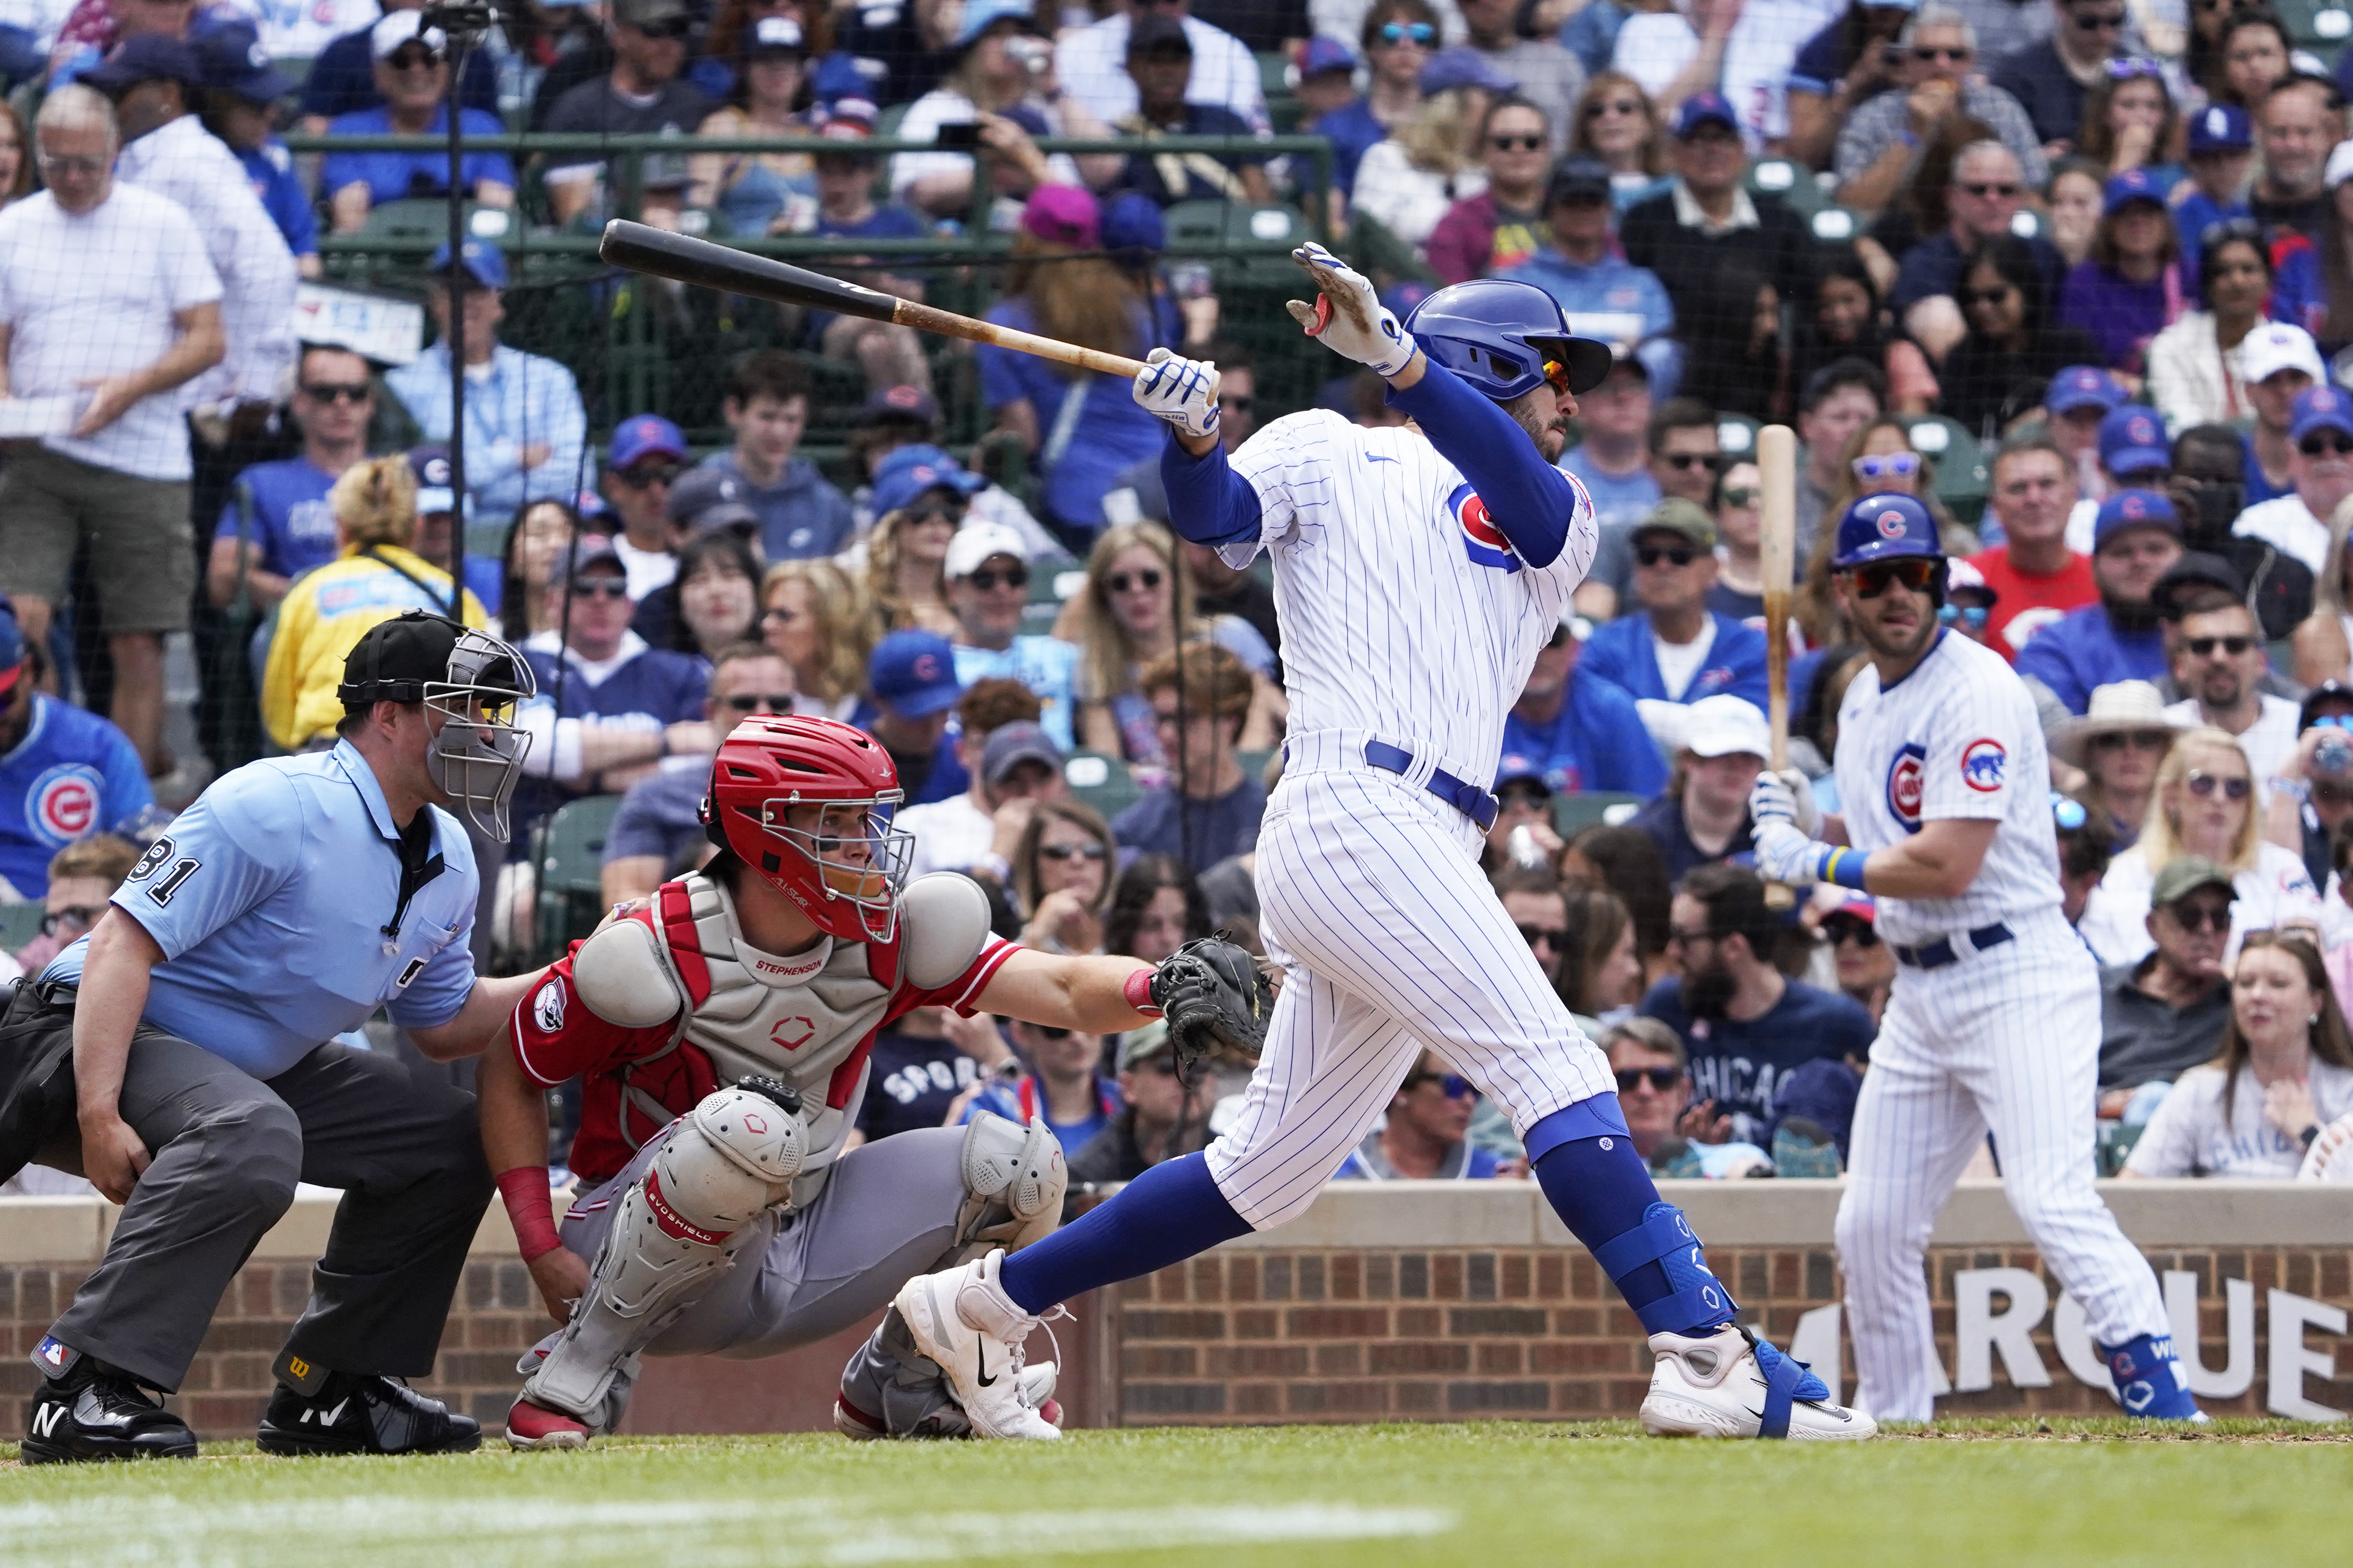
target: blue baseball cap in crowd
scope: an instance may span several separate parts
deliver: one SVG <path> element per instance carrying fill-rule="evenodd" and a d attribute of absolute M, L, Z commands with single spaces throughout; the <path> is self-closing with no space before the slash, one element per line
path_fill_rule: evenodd
<path fill-rule="evenodd" d="M 870 687 L 874 699 L 905 719 L 927 717 L 955 706 L 964 691 L 956 678 L 953 648 L 947 638 L 934 633 L 912 629 L 894 632 L 880 640 L 870 659 Z"/>
<path fill-rule="evenodd" d="M 485 288 L 503 289 L 508 281 L 508 273 L 502 252 L 496 246 L 479 239 L 466 240 L 458 254 L 468 275 Z M 438 276 L 446 274 L 451 268 L 451 249 L 445 242 L 435 251 L 427 267 L 428 275 Z"/>
<path fill-rule="evenodd" d="M 886 420 L 929 425 L 936 422 L 939 416 L 937 403 L 932 395 L 914 385 L 902 384 L 870 392 L 861 408 L 861 422 L 873 423 Z"/>
<path fill-rule="evenodd" d="M 690 456 L 688 444 L 679 426 L 666 418 L 653 414 L 643 414 L 623 420 L 615 430 L 609 447 L 608 467 L 616 470 L 627 470 L 650 456 L 667 456 L 684 463 Z"/>
<path fill-rule="evenodd" d="M 2045 411 L 2053 415 L 2063 415 L 2082 407 L 2095 406 L 2105 412 L 2126 403 L 2129 395 L 2109 372 L 2097 366 L 2079 365 L 2063 368 L 2050 382 L 2044 401 Z"/>
<path fill-rule="evenodd" d="M 2097 442 L 2100 463 L 2111 476 L 2121 477 L 2152 469 L 2171 470 L 2171 458 L 2161 416 L 2150 406 L 2128 403 L 2114 407 L 2101 422 Z"/>
<path fill-rule="evenodd" d="M 2181 531 L 2177 513 L 2169 500 L 2160 492 L 2146 489 L 2125 489 L 2111 495 L 2098 507 L 2094 539 L 2095 553 L 2116 535 L 2139 529 L 2158 528 L 2179 538 Z"/>
<path fill-rule="evenodd" d="M 169 79 L 193 89 L 204 85 L 204 71 L 193 48 L 182 41 L 158 34 L 139 34 L 125 40 L 109 59 L 79 79 L 83 84 L 111 97 L 148 80 Z"/>
<path fill-rule="evenodd" d="M 2253 149 L 2251 119 L 2244 109 L 2232 105 L 2214 104 L 2198 113 L 2191 120 L 2189 130 L 2188 151 L 2192 157 L 2205 153 L 2243 152 Z"/>
<path fill-rule="evenodd" d="M 0 697 L 13 691 L 23 674 L 25 642 L 11 602 L 0 597 Z"/>
<path fill-rule="evenodd" d="M 943 448 L 926 443 L 898 447 L 885 457 L 875 471 L 871 500 L 877 517 L 905 508 L 927 489 L 944 487 L 967 497 L 987 487 L 987 479 L 965 469 Z"/>
<path fill-rule="evenodd" d="M 207 88 L 222 90 L 252 104 L 268 104 L 294 91 L 293 83 L 272 68 L 254 23 L 239 18 L 219 24 L 191 40 Z"/>
<path fill-rule="evenodd" d="M 1308 43 L 1301 58 L 1299 70 L 1302 80 L 1332 71 L 1354 72 L 1358 62 L 1356 55 L 1345 43 L 1334 38 L 1318 37 Z"/>
<path fill-rule="evenodd" d="M 417 482 L 416 510 L 420 517 L 453 511 L 456 507 L 452 468 L 448 446 L 436 443 L 417 447 L 407 452 L 407 459 Z"/>
<path fill-rule="evenodd" d="M 1693 95 L 1685 100 L 1678 112 L 1672 129 L 1672 134 L 1678 140 L 1689 140 L 1702 125 L 1712 122 L 1720 124 L 1737 134 L 1739 128 L 1738 118 L 1728 100 L 1717 92 L 1704 91 Z"/>
<path fill-rule="evenodd" d="M 2292 405 L 2291 440 L 2299 444 L 2309 435 L 2328 428 L 2353 437 L 2353 398 L 2337 388 L 2323 385 L 2311 388 L 2297 395 Z"/>
<path fill-rule="evenodd" d="M 1495 792 L 1500 792 L 1506 784 L 1517 782 L 1534 783 L 1547 795 L 1553 793 L 1540 763 L 1532 758 L 1518 753 L 1506 753 L 1502 757 L 1493 787 Z"/>
<path fill-rule="evenodd" d="M 577 536 L 560 556 L 550 581 L 557 583 L 579 576 L 594 566 L 608 564 L 626 575 L 627 569 L 610 535 L 600 532 L 586 532 Z"/>
<path fill-rule="evenodd" d="M 1517 91 L 1519 80 L 1506 73 L 1481 50 L 1466 45 L 1440 50 L 1424 67 L 1418 82 L 1419 89 L 1425 96 L 1453 89 L 1478 88 L 1497 95 Z"/>
<path fill-rule="evenodd" d="M 2109 178 L 2104 188 L 2103 215 L 2112 215 L 2134 202 L 2146 202 L 2163 209 L 2166 205 L 2167 190 L 2144 168 L 2136 167 Z"/>
<path fill-rule="evenodd" d="M 1029 0 L 970 0 L 964 11 L 956 42 L 958 49 L 968 45 L 994 24 L 1001 20 L 1013 19 L 1022 22 L 1026 30 L 1033 26 L 1034 5 Z"/>
<path fill-rule="evenodd" d="M 1144 193 L 1130 191 L 1114 197 L 1103 206 L 1100 221 L 1100 243 L 1116 263 L 1132 270 L 1146 269 L 1166 247 L 1166 225 L 1160 206 Z"/>

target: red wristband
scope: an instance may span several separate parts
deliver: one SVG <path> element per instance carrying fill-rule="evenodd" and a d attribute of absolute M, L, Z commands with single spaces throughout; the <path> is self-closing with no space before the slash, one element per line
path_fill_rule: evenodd
<path fill-rule="evenodd" d="M 515 1235 L 522 1261 L 528 1264 L 561 1246 L 554 1218 L 548 1169 L 543 1166 L 526 1166 L 509 1170 L 498 1175 L 497 1182 Z"/>
<path fill-rule="evenodd" d="M 1151 995 L 1151 983 L 1155 971 L 1149 966 L 1131 973 L 1124 984 L 1124 995 L 1128 1004 L 1139 1014 L 1148 1017 L 1161 1017 L 1161 1010 L 1153 1001 Z"/>

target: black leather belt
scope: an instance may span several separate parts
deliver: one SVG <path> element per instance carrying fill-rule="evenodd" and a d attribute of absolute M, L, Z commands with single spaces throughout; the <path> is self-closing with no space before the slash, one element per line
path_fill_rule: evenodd
<path fill-rule="evenodd" d="M 1487 790 L 1440 769 L 1433 771 L 1425 788 L 1472 818 L 1482 831 L 1492 828 L 1499 811 L 1499 801 Z M 1405 775 L 1413 766 L 1415 759 L 1409 752 L 1381 742 L 1366 742 L 1364 750 L 1365 761 L 1372 767 Z"/>
<path fill-rule="evenodd" d="M 1957 951 L 1950 937 L 1947 937 L 1915 947 L 1890 944 L 1898 962 L 1926 970 L 1936 969 L 1957 962 L 1962 954 Z M 2013 941 L 2014 933 L 2004 922 L 1996 922 L 1967 932 L 1971 951 L 1979 952 Z"/>

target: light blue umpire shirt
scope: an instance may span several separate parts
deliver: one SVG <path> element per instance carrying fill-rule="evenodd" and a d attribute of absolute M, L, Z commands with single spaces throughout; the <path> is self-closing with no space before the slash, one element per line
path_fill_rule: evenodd
<path fill-rule="evenodd" d="M 259 1080 L 282 1073 L 331 1037 L 358 1026 L 382 1004 L 404 1028 L 442 1026 L 458 1015 L 475 981 L 470 944 L 479 883 L 470 840 L 454 816 L 429 805 L 430 872 L 397 909 L 404 878 L 399 833 L 375 773 L 347 740 L 327 752 L 254 762 L 220 778 L 157 839 L 111 900 L 147 931 L 165 954 L 153 971 L 144 1021 L 221 1057 Z M 79 984 L 88 937 L 74 942 L 42 972 L 41 980 Z"/>

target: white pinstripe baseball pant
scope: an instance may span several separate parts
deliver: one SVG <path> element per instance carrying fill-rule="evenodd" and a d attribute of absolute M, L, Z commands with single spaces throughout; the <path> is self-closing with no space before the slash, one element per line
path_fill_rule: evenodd
<path fill-rule="evenodd" d="M 1923 1256 L 1937 1213 L 1985 1131 L 1992 1131 L 2008 1200 L 2066 1292 L 2083 1304 L 2093 1337 L 2107 1346 L 2171 1331 L 2152 1268 L 2118 1226 L 2094 1187 L 2094 1108 L 2101 1014 L 2094 960 L 2057 917 L 2019 928 L 2014 941 L 1935 970 L 1900 969 L 1864 1079 L 1853 1121 L 1849 1173 L 1835 1227 L 1858 1373 L 1857 1405 L 1882 1420 L 1931 1420 L 1935 1350 Z"/>
<path fill-rule="evenodd" d="M 1375 1123 L 1423 1046 L 1441 1051 L 1461 1073 L 1508 1110 L 1521 1135 L 1547 1114 L 1615 1088 L 1605 1057 L 1581 1035 L 1477 865 L 1482 833 L 1471 820 L 1406 777 L 1369 769 L 1362 761 L 1363 732 L 1325 731 L 1287 742 L 1285 772 L 1265 816 L 1258 847 L 1257 879 L 1268 952 L 1284 970 L 1283 985 L 1238 1121 L 1207 1152 L 1209 1173 L 1238 1215 L 1261 1230 L 1297 1216 Z M 1426 777 L 1430 761 L 1407 740 L 1395 741 L 1421 758 L 1415 772 Z"/>

